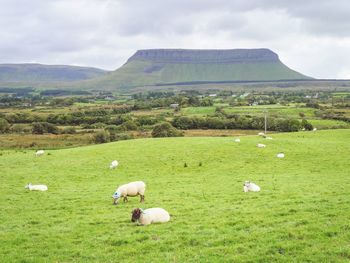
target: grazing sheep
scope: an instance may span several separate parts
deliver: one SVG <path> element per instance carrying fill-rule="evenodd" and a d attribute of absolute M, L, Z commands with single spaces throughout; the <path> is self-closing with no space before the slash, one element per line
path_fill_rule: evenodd
<path fill-rule="evenodd" d="M 150 208 L 145 210 L 138 208 L 137 208 L 132 211 L 132 216 L 131 221 L 133 222 L 137 222 L 138 220 L 139 225 L 148 225 L 154 223 L 164 223 L 169 221 L 170 220 L 170 216 L 168 212 L 162 208 Z"/>
<path fill-rule="evenodd" d="M 45 151 L 44 153 L 44 150 L 39 150 L 34 154 L 38 157 L 44 155 Z"/>
<path fill-rule="evenodd" d="M 313 128 L 313 131 L 317 131 L 317 128 Z"/>
<path fill-rule="evenodd" d="M 48 189 L 49 188 L 45 185 L 32 185 L 30 182 L 29 184 L 25 186 L 25 188 L 30 190 L 31 191 L 47 191 Z"/>
<path fill-rule="evenodd" d="M 254 192 L 258 192 L 260 191 L 260 187 L 254 183 L 252 183 L 249 181 L 244 181 L 246 182 L 242 185 L 244 186 L 243 189 L 244 192 L 250 192 L 248 191 Z"/>
<path fill-rule="evenodd" d="M 239 140 L 241 139 L 237 138 L 236 137 L 235 142 L 239 142 L 238 143 L 241 141 Z"/>
<path fill-rule="evenodd" d="M 277 156 L 277 158 L 284 158 L 285 156 L 285 154 L 283 153 L 278 153 Z"/>
<path fill-rule="evenodd" d="M 260 133 L 259 131 L 258 136 L 265 137 L 266 137 L 265 133 L 261 132 Z"/>
<path fill-rule="evenodd" d="M 261 143 L 257 144 L 257 147 L 260 148 L 265 148 L 267 146 L 264 144 L 259 144 Z"/>
<path fill-rule="evenodd" d="M 266 136 L 268 137 L 265 137 L 265 139 L 272 140 L 274 138 L 270 137 Z"/>
<path fill-rule="evenodd" d="M 115 161 L 112 161 L 110 165 L 110 169 L 114 169 L 119 165 L 118 161 L 114 160 Z"/>
<path fill-rule="evenodd" d="M 145 198 L 144 194 L 146 189 L 146 185 L 144 182 L 140 181 L 135 181 L 137 182 L 131 182 L 127 184 L 119 186 L 116 191 L 113 195 L 113 204 L 117 205 L 118 203 L 119 198 L 123 197 L 123 201 L 126 202 L 128 201 L 127 197 L 130 196 L 135 196 L 140 195 L 140 201 L 141 203 L 144 202 Z"/>

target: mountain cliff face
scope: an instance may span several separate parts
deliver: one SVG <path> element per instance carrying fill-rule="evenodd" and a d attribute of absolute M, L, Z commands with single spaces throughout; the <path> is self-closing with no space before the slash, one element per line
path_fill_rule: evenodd
<path fill-rule="evenodd" d="M 136 60 L 140 60 L 151 61 L 155 63 L 182 63 L 205 64 L 217 63 L 221 64 L 240 63 L 248 63 L 271 62 L 278 62 L 279 60 L 277 54 L 267 49 L 242 49 L 220 50 L 197 50 L 175 49 L 152 49 L 148 50 L 139 50 L 126 62 L 129 63 Z"/>
<path fill-rule="evenodd" d="M 310 78 L 290 69 L 280 61 L 277 54 L 268 49 L 241 49 L 219 50 L 199 50 L 177 49 L 151 49 L 147 50 L 140 50 L 130 57 L 122 67 L 100 78 L 89 81 L 84 84 L 99 87 L 110 89 L 116 89 L 120 88 L 127 89 L 143 86 L 182 84 L 201 83 L 259 81 L 293 80 L 310 79 Z"/>

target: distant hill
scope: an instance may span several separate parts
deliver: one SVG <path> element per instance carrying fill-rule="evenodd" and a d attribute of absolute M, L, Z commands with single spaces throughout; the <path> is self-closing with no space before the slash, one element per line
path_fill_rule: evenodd
<path fill-rule="evenodd" d="M 29 83 L 46 82 L 48 83 L 53 82 L 70 82 L 90 79 L 98 77 L 103 75 L 107 73 L 107 71 L 95 68 L 89 67 L 84 67 L 61 65 L 54 65 L 32 64 L 0 64 L 0 82 L 4 82 L 8 83 L 15 82 L 21 82 L 31 84 Z"/>
<path fill-rule="evenodd" d="M 161 85 L 201 83 L 205 83 L 245 81 L 265 81 L 288 80 L 305 80 L 311 78 L 295 71 L 289 68 L 280 61 L 277 54 L 268 49 L 241 49 L 219 50 L 199 50 L 177 49 L 151 49 L 149 50 L 139 50 L 120 68 L 106 75 L 85 82 L 82 86 L 89 87 L 99 87 L 103 89 L 129 89 L 135 87 L 154 85 Z"/>

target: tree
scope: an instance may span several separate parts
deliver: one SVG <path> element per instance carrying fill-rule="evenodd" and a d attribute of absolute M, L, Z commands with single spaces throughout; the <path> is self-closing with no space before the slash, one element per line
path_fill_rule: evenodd
<path fill-rule="evenodd" d="M 168 122 L 164 122 L 155 126 L 152 132 L 152 137 L 179 137 L 183 136 L 182 132 L 179 131 L 169 123 Z"/>

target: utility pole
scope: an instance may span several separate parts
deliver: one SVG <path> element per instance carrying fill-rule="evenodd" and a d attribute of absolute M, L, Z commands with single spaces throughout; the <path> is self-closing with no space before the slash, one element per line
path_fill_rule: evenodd
<path fill-rule="evenodd" d="M 265 131 L 264 132 L 266 136 L 267 130 L 267 109 L 265 109 L 264 114 L 265 124 L 264 128 L 265 126 Z"/>

